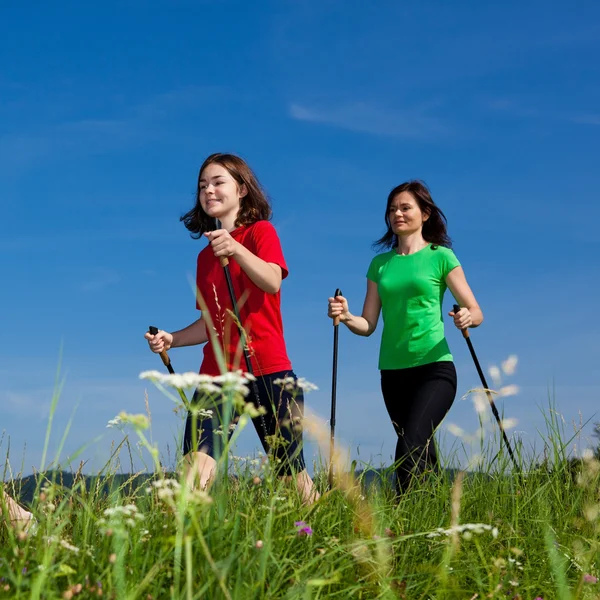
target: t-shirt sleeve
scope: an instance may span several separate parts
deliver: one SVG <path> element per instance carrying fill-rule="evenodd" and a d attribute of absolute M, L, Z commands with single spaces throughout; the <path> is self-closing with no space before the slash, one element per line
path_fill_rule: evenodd
<path fill-rule="evenodd" d="M 268 221 L 258 221 L 253 225 L 252 232 L 252 238 L 253 246 L 251 250 L 257 256 L 266 262 L 276 264 L 282 268 L 282 279 L 286 278 L 289 272 L 285 260 L 279 237 L 274 226 Z"/>
<path fill-rule="evenodd" d="M 455 268 L 461 265 L 453 250 L 445 248 L 442 254 L 441 267 L 441 276 L 444 281 L 449 273 Z"/>
<path fill-rule="evenodd" d="M 372 260 L 367 271 L 367 279 L 376 283 L 380 282 L 379 281 L 380 273 L 378 255 L 372 259 Z"/>

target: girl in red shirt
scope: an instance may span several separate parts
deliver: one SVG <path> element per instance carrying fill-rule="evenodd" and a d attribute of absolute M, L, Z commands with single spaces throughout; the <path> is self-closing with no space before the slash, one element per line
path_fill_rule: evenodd
<path fill-rule="evenodd" d="M 297 381 L 286 351 L 280 305 L 280 286 L 288 271 L 276 230 L 270 222 L 271 208 L 257 178 L 244 160 L 232 154 L 213 154 L 206 159 L 200 169 L 195 206 L 181 218 L 193 238 L 205 237 L 209 243 L 197 256 L 197 291 L 205 306 L 229 371 L 246 368 L 242 356 L 239 329 L 235 321 L 224 270 L 220 263 L 220 257 L 227 257 L 234 291 L 238 302 L 241 321 L 247 340 L 253 372 L 257 379 L 258 399 L 252 389 L 246 400 L 267 411 L 263 416 L 252 420 L 265 452 L 276 458 L 279 474 L 287 478 L 295 478 L 299 492 L 304 502 L 314 501 L 318 495 L 305 468 L 302 446 L 303 395 L 300 387 L 277 384 L 275 380 Z M 222 420 L 213 410 L 213 416 L 200 420 L 194 432 L 194 418 L 188 413 L 184 438 L 184 456 L 192 480 L 198 477 L 201 488 L 206 486 L 215 468 L 214 437 Z M 172 333 L 160 330 L 156 335 L 146 334 L 151 350 L 156 353 L 178 347 L 205 344 L 200 373 L 216 376 L 221 374 L 204 315 L 187 327 Z M 269 441 L 278 433 L 285 441 L 270 448 Z M 221 221 L 220 227 L 215 230 L 215 220 Z"/>

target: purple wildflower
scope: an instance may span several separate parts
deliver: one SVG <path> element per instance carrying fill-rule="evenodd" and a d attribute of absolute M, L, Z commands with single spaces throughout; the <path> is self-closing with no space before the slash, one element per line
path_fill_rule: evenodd
<path fill-rule="evenodd" d="M 583 576 L 583 580 L 585 583 L 589 583 L 594 584 L 598 582 L 598 578 L 590 574 L 586 574 Z"/>
<path fill-rule="evenodd" d="M 297 534 L 300 536 L 304 535 L 309 536 L 313 535 L 313 531 L 311 527 L 307 525 L 304 521 L 297 521 L 293 524 L 297 527 Z"/>

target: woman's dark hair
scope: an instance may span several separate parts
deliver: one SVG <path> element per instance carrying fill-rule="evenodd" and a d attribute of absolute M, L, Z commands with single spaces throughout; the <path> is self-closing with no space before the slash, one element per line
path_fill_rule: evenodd
<path fill-rule="evenodd" d="M 238 156 L 232 154 L 216 153 L 209 156 L 200 167 L 194 207 L 180 218 L 193 237 L 197 239 L 205 232 L 215 230 L 215 219 L 207 215 L 202 208 L 200 201 L 200 180 L 205 169 L 211 164 L 218 164 L 225 168 L 240 187 L 245 184 L 247 193 L 240 201 L 240 208 L 235 223 L 236 227 L 248 225 L 260 220 L 270 220 L 272 213 L 267 197 L 257 178 L 246 162 Z"/>
<path fill-rule="evenodd" d="M 397 237 L 393 232 L 390 221 L 389 210 L 394 199 L 402 192 L 407 192 L 412 195 L 424 215 L 428 215 L 428 219 L 423 224 L 422 235 L 425 240 L 432 244 L 451 248 L 452 244 L 447 232 L 447 220 L 443 212 L 434 202 L 428 188 L 423 181 L 412 180 L 399 185 L 390 191 L 387 201 L 385 215 L 386 233 L 372 245 L 376 249 L 390 249 L 396 247 L 398 243 Z"/>

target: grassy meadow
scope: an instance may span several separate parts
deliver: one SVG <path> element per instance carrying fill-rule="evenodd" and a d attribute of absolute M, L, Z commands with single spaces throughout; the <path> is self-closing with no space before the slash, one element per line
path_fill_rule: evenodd
<path fill-rule="evenodd" d="M 266 460 L 233 457 L 224 444 L 219 473 L 207 492 L 190 489 L 179 475 L 165 472 L 147 436 L 148 416 L 121 414 L 118 420 L 124 438 L 103 470 L 92 478 L 74 472 L 67 486 L 57 464 L 35 476 L 30 508 L 37 518 L 36 531 L 19 532 L 3 524 L 0 530 L 0 598 L 15 598 L 213 599 L 412 599 L 600 599 L 600 463 L 593 453 L 573 461 L 567 452 L 569 440 L 559 420 L 549 410 L 547 439 L 541 456 L 527 459 L 516 445 L 522 466 L 519 473 L 513 471 L 497 435 L 491 432 L 482 439 L 480 460 L 467 472 L 425 473 L 401 499 L 396 499 L 389 471 L 344 464 L 342 447 L 337 451 L 335 488 L 327 489 L 327 468 L 316 466 L 315 479 L 322 496 L 313 506 L 303 506 L 294 486 L 275 478 Z M 117 466 L 140 443 L 153 459 L 145 474 L 117 475 Z M 310 417 L 305 422 L 306 432 L 328 447 L 328 427 Z M 5 483 L 5 491 L 19 497 L 19 480 Z M 243 406 L 243 398 L 232 389 L 226 398 Z M 238 425 L 238 431 L 249 421 L 246 412 Z M 189 388 L 190 382 L 179 379 L 174 383 Z"/>

